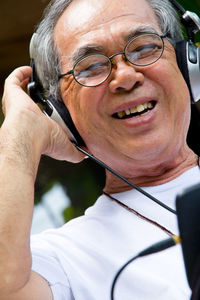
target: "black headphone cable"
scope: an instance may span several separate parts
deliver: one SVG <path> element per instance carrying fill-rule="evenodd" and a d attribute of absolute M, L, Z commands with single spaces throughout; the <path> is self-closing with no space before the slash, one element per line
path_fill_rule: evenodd
<path fill-rule="evenodd" d="M 133 183 L 128 180 L 111 168 L 103 162 L 97 158 L 80 147 L 75 143 L 73 141 L 74 146 L 81 152 L 102 167 L 106 169 L 120 179 L 126 183 L 130 186 L 138 191 L 156 203 L 162 207 L 166 209 L 172 213 L 176 215 L 176 211 L 171 208 L 160 201 L 150 194 L 145 191 L 141 188 L 137 186 Z"/>

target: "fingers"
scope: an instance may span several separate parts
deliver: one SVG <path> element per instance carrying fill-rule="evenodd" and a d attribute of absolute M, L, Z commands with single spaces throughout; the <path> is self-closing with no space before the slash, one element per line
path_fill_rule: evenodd
<path fill-rule="evenodd" d="M 64 131 L 54 120 L 50 119 L 49 120 L 52 124 L 52 128 L 50 131 L 50 136 L 46 149 L 44 150 L 44 154 L 45 154 L 59 160 L 63 160 L 72 162 L 77 163 L 83 160 L 86 157 L 79 151 L 78 151 L 74 145 L 69 139 Z"/>
<path fill-rule="evenodd" d="M 20 108 L 21 107 L 25 107 L 29 108 L 34 107 L 34 109 L 36 109 L 36 105 L 35 108 L 33 102 L 29 96 L 26 92 L 26 87 L 32 72 L 32 68 L 28 66 L 23 66 L 25 67 L 20 67 L 16 69 L 9 75 L 5 81 L 4 91 L 2 101 L 2 105 L 4 116 L 6 115 L 8 110 L 11 109 L 16 110 Z"/>
<path fill-rule="evenodd" d="M 6 80 L 3 98 L 3 110 L 8 122 L 9 119 L 9 126 L 14 126 L 21 135 L 25 137 L 25 132 L 29 132 L 29 138 L 33 143 L 34 147 L 37 149 L 37 153 L 42 153 L 59 160 L 64 160 L 72 162 L 79 162 L 84 159 L 84 155 L 77 150 L 68 138 L 66 134 L 60 126 L 55 121 L 44 115 L 38 107 L 25 91 L 28 82 L 31 75 L 32 69 L 29 67 L 21 67 L 16 69 L 10 74 Z M 28 143 L 27 139 L 24 143 Z"/>
<path fill-rule="evenodd" d="M 13 85 L 21 87 L 22 86 L 24 81 L 28 81 L 30 76 L 31 76 L 32 70 L 32 68 L 28 66 L 23 66 L 25 67 L 20 67 L 14 70 L 7 78 L 5 82 L 5 86 L 9 85 Z"/>

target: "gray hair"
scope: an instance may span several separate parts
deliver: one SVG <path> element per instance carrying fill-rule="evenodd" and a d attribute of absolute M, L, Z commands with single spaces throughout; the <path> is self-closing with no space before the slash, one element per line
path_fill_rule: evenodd
<path fill-rule="evenodd" d="M 60 59 L 58 53 L 57 48 L 53 39 L 54 29 L 60 17 L 64 11 L 70 4 L 74 0 L 52 0 L 47 7 L 44 12 L 44 16 L 42 21 L 39 25 L 37 31 L 37 38 L 35 44 L 34 56 L 37 73 L 43 87 L 47 96 L 52 96 L 57 99 L 61 99 L 59 88 L 59 83 L 58 76 L 61 71 Z M 178 15 L 169 0 L 147 0 L 153 9 L 157 17 L 161 30 L 163 34 L 167 34 L 167 36 L 173 45 L 178 41 L 179 41 L 183 38 L 180 27 Z"/>

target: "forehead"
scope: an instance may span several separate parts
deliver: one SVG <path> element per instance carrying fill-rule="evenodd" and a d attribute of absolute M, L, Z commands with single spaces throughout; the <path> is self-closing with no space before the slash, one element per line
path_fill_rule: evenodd
<path fill-rule="evenodd" d="M 115 40 L 121 35 L 126 34 L 128 30 L 132 31 L 137 30 L 137 27 L 141 27 L 145 25 L 151 26 L 153 28 L 158 31 L 160 30 L 156 17 L 148 1 L 144 0 L 78 0 L 74 0 L 64 12 L 58 21 L 54 33 L 54 38 L 61 56 L 71 53 L 81 46 L 88 44 L 97 44 L 105 43 L 109 38 Z"/>

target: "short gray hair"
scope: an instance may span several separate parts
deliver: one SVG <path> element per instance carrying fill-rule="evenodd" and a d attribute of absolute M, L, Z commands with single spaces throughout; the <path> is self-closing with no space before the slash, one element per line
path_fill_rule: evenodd
<path fill-rule="evenodd" d="M 64 11 L 70 4 L 74 0 L 52 0 L 47 7 L 44 12 L 44 16 L 42 21 L 39 25 L 37 31 L 37 38 L 35 44 L 34 56 L 37 73 L 38 76 L 47 96 L 52 96 L 57 99 L 61 100 L 59 85 L 58 75 L 60 74 L 61 70 L 60 60 L 55 42 L 54 43 L 53 37 L 54 29 L 60 17 Z M 175 9 L 171 4 L 169 0 L 147 0 L 153 9 L 157 17 L 162 33 L 167 35 L 170 41 L 174 44 L 182 39 L 182 35 L 179 22 L 179 19 Z"/>

